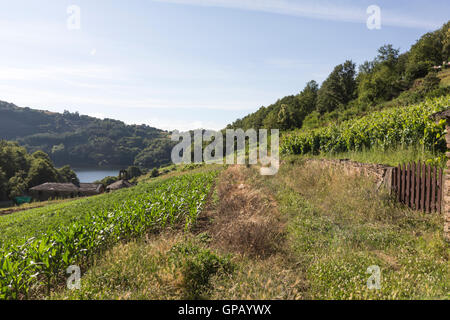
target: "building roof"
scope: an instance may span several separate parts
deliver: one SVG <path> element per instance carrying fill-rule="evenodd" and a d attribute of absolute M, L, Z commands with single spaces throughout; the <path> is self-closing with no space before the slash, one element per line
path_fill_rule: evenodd
<path fill-rule="evenodd" d="M 29 190 L 36 191 L 57 191 L 74 192 L 78 192 L 79 188 L 75 185 L 71 183 L 45 183 L 40 185 L 39 185 L 32 188 Z"/>
<path fill-rule="evenodd" d="M 34 187 L 29 190 L 34 191 L 43 191 L 66 192 L 101 192 L 102 184 L 84 183 L 80 183 L 80 187 L 79 187 L 72 183 L 45 183 Z"/>
<path fill-rule="evenodd" d="M 88 183 L 80 183 L 80 185 L 79 189 L 82 193 L 84 191 L 95 192 L 100 192 L 103 186 L 102 184 Z"/>
<path fill-rule="evenodd" d="M 126 180 L 120 180 L 116 182 L 108 186 L 107 185 L 107 189 L 112 190 L 116 190 L 124 188 L 128 188 L 133 186 L 133 184 L 132 184 Z"/>

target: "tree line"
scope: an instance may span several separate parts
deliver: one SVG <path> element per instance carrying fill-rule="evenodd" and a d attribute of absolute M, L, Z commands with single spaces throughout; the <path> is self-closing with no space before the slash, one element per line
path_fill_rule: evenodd
<path fill-rule="evenodd" d="M 245 129 L 276 128 L 283 130 L 289 130 L 299 128 L 317 128 L 331 122 L 347 120 L 357 115 L 361 115 L 370 110 L 379 109 L 391 105 L 404 105 L 418 102 L 430 97 L 438 97 L 450 93 L 450 86 L 440 86 L 440 79 L 437 75 L 437 70 L 433 68 L 446 62 L 447 66 L 450 59 L 450 22 L 447 22 L 441 29 L 423 35 L 407 52 L 401 54 L 399 49 L 390 44 L 385 45 L 378 49 L 378 54 L 373 60 L 365 62 L 357 68 L 356 64 L 350 59 L 335 67 L 320 87 L 316 81 L 311 80 L 299 94 L 284 97 L 268 107 L 261 107 L 258 111 L 232 123 L 227 128 L 241 128 Z"/>

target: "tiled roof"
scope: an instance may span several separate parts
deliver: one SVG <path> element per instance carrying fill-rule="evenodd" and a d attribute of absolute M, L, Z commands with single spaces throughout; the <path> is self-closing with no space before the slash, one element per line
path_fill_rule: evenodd
<path fill-rule="evenodd" d="M 116 190 L 124 188 L 128 188 L 133 186 L 133 184 L 132 184 L 126 180 L 120 180 L 108 186 L 107 189 L 114 190 Z"/>
<path fill-rule="evenodd" d="M 74 192 L 100 192 L 101 190 L 102 185 L 100 184 L 84 183 L 80 183 L 80 187 L 77 186 L 72 183 L 45 183 L 34 187 L 29 190 L 34 191 L 39 191 Z"/>

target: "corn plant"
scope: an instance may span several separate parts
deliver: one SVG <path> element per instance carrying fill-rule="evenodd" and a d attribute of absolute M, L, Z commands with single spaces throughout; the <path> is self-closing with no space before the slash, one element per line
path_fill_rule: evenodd
<path fill-rule="evenodd" d="M 96 255 L 119 241 L 142 235 L 146 232 L 181 223 L 188 228 L 194 223 L 202 209 L 208 193 L 218 172 L 208 172 L 181 176 L 165 180 L 158 183 L 144 184 L 136 187 L 135 191 L 131 193 L 132 197 L 124 201 L 117 201 L 111 210 L 93 211 L 82 220 L 75 221 L 68 226 L 63 226 L 43 234 L 39 237 L 29 239 L 23 243 L 11 243 L 0 248 L 0 299 L 12 299 L 27 298 L 30 289 L 33 285 L 46 287 L 49 294 L 52 284 L 63 275 L 66 268 L 72 264 L 85 262 Z"/>

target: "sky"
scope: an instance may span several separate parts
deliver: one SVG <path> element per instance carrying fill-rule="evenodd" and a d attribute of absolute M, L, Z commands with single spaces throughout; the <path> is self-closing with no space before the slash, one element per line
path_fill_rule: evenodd
<path fill-rule="evenodd" d="M 389 42 L 404 52 L 423 34 L 436 29 L 449 20 L 450 2 L 446 0 L 421 1 L 411 0 L 330 1 L 268 0 L 42 0 L 0 0 L 0 99 L 20 106 L 59 112 L 66 110 L 96 117 L 118 119 L 130 124 L 145 124 L 166 130 L 221 129 L 233 121 L 272 103 L 285 96 L 299 93 L 310 80 L 323 81 L 335 66 L 349 59 L 359 64 L 376 56 L 378 48 Z M 379 29 L 368 29 L 367 20 L 371 14 L 366 11 L 371 4 L 380 7 L 381 24 Z"/>

